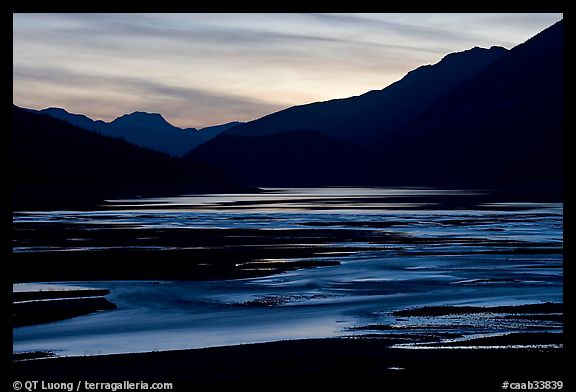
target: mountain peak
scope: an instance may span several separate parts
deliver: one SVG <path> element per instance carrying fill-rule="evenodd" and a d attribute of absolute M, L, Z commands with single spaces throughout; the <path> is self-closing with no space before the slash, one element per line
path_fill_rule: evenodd
<path fill-rule="evenodd" d="M 69 113 L 66 109 L 57 107 L 50 107 L 45 109 L 40 110 L 39 112 L 64 121 L 82 128 L 94 131 L 100 131 L 103 124 L 105 124 L 101 120 L 95 121 L 88 117 L 82 114 Z"/>
<path fill-rule="evenodd" d="M 69 112 L 63 108 L 55 107 L 49 107 L 40 111 L 47 113 L 55 113 L 70 114 L 70 112 Z"/>
<path fill-rule="evenodd" d="M 171 125 L 161 114 L 141 111 L 136 111 L 120 116 L 108 123 L 101 120 L 95 121 L 84 115 L 69 113 L 66 109 L 50 107 L 39 112 L 64 121 L 84 129 L 116 138 L 121 138 L 133 144 L 175 156 L 182 156 L 199 145 L 209 140 L 225 130 L 240 123 L 235 122 L 209 127 L 200 132 L 193 128 L 184 129 Z"/>
<path fill-rule="evenodd" d="M 153 113 L 141 111 L 135 111 L 129 114 L 125 114 L 124 116 L 138 117 L 148 117 L 153 118 L 151 117 L 162 118 L 163 120 L 163 116 L 161 114 L 157 113 Z"/>
<path fill-rule="evenodd" d="M 160 121 L 167 122 L 161 114 L 157 113 L 152 113 L 140 111 L 134 111 L 134 112 L 127 114 L 125 114 L 117 118 L 118 119 L 123 118 L 128 119 L 142 119 Z"/>
<path fill-rule="evenodd" d="M 485 48 L 474 46 L 473 48 L 466 50 L 458 52 L 451 53 L 444 56 L 438 64 L 442 64 L 453 63 L 452 65 L 458 65 L 456 66 L 465 65 L 462 63 L 467 63 L 471 61 L 475 61 L 481 58 L 485 61 L 491 57 L 498 57 L 502 55 L 508 51 L 506 48 L 498 46 L 493 46 L 489 48 Z"/>
<path fill-rule="evenodd" d="M 508 52 L 508 49 L 498 46 L 493 46 L 488 49 L 476 46 L 463 51 L 450 53 L 446 55 L 438 62 L 434 64 L 423 65 L 409 72 L 405 78 L 412 79 L 417 78 L 428 77 L 428 73 L 434 73 L 434 78 L 454 78 L 458 79 L 462 69 L 470 70 L 468 77 L 486 66 Z"/>
<path fill-rule="evenodd" d="M 115 119 L 111 124 L 118 126 L 127 127 L 150 128 L 176 128 L 167 121 L 164 118 L 161 114 L 157 113 L 151 113 L 139 111 L 135 111 L 131 113 L 123 115 Z"/>

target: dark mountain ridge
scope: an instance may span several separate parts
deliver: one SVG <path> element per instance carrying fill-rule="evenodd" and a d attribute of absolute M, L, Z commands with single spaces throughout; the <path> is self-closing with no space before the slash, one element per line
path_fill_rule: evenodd
<path fill-rule="evenodd" d="M 449 54 L 436 64 L 422 66 L 408 73 L 405 77 L 382 90 L 374 90 L 358 96 L 292 107 L 230 129 L 227 133 L 248 136 L 262 136 L 297 129 L 314 129 L 322 132 L 329 136 L 359 144 L 370 145 L 387 133 L 392 132 L 404 126 L 413 118 L 421 114 L 436 100 L 443 96 L 452 88 L 472 76 L 507 52 L 505 48 L 495 47 L 484 49 L 476 47 L 466 51 Z"/>
<path fill-rule="evenodd" d="M 13 106 L 12 111 L 12 200 L 14 209 L 67 207 L 71 208 L 100 203 L 106 198 L 145 196 L 191 193 L 239 191 L 248 189 L 234 185 L 222 172 L 207 165 L 170 157 L 162 153 L 135 146 L 122 140 L 93 133 L 47 115 L 32 112 Z"/>
<path fill-rule="evenodd" d="M 397 168 L 394 180 L 409 183 L 437 183 L 440 176 L 444 183 L 459 186 L 481 184 L 498 187 L 546 188 L 554 192 L 560 192 L 562 180 L 562 138 L 564 107 L 563 98 L 563 23 L 559 22 L 518 46 L 438 101 L 427 111 L 403 129 L 381 139 L 373 151 L 381 158 L 379 165 Z"/>
<path fill-rule="evenodd" d="M 219 137 L 217 154 L 207 145 L 199 146 L 187 159 L 193 159 L 203 162 L 213 162 L 224 171 L 229 172 L 235 181 L 245 184 L 257 184 L 261 186 L 323 186 L 340 184 L 342 178 L 347 178 L 347 185 L 371 183 L 375 180 L 377 174 L 368 169 L 358 174 L 357 168 L 361 161 L 367 169 L 373 161 L 367 154 L 368 148 L 350 143 L 328 136 L 318 130 L 295 130 L 256 137 L 223 134 Z"/>
<path fill-rule="evenodd" d="M 115 188 L 114 194 L 159 193 L 165 190 L 184 192 L 194 183 L 198 190 L 233 187 L 221 172 L 227 173 L 233 181 L 256 186 L 394 185 L 521 190 L 531 194 L 548 194 L 557 198 L 562 193 L 562 138 L 564 109 L 563 90 L 563 22 L 561 21 L 509 51 L 496 47 L 485 49 L 477 48 L 447 55 L 438 64 L 419 67 L 389 87 L 354 97 L 293 107 L 245 124 L 227 124 L 210 128 L 220 134 L 178 160 L 142 149 L 124 151 L 129 143 L 86 132 L 70 124 L 48 121 L 46 116 L 32 117 L 33 113 L 14 108 L 15 138 L 14 160 L 17 164 L 20 189 L 38 184 L 56 189 L 88 189 L 99 195 L 98 184 L 107 192 Z M 175 128 L 159 114 L 137 112 L 122 116 L 108 124 L 56 109 L 49 109 L 51 116 L 61 116 L 95 132 L 137 133 L 153 141 L 145 132 L 189 134 L 198 131 Z M 197 165 L 199 161 L 207 165 L 203 170 Z M 90 140 L 87 135 L 104 139 Z"/>
<path fill-rule="evenodd" d="M 241 123 L 233 122 L 204 128 L 200 130 L 193 128 L 181 128 L 171 125 L 160 113 L 150 113 L 138 111 L 123 115 L 108 123 L 100 120 L 93 120 L 83 114 L 72 114 L 61 108 L 49 108 L 38 111 L 87 130 L 109 136 L 122 139 L 139 146 L 166 153 L 173 156 L 181 157 L 199 145 L 209 140 L 225 130 Z"/>
<path fill-rule="evenodd" d="M 405 78 L 381 91 L 372 91 L 361 96 L 294 107 L 230 129 L 187 155 L 187 159 L 197 159 L 220 167 L 236 179 L 241 178 L 253 185 L 303 185 L 313 183 L 310 172 L 314 171 L 318 183 L 334 185 L 395 185 L 509 189 L 522 189 L 534 193 L 548 193 L 559 197 L 562 183 L 563 76 L 563 22 L 560 21 L 524 43 L 508 51 L 498 48 L 485 49 L 475 48 L 464 52 L 448 55 L 438 64 L 421 67 L 409 73 Z M 345 138 L 362 139 L 363 143 L 351 142 Z M 309 158 L 309 154 L 316 154 L 316 159 Z"/>
<path fill-rule="evenodd" d="M 189 131 L 195 131 L 195 128 L 183 129 L 176 127 L 167 122 L 161 114 L 157 113 L 152 113 L 136 111 L 129 114 L 125 114 L 113 120 L 110 125 L 118 127 L 132 127 L 158 129 L 162 131 L 162 129 L 179 130 L 184 132 Z"/>

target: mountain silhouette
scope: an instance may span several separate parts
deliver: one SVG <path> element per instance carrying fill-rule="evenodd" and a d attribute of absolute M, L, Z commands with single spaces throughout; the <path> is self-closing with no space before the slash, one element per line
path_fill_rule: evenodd
<path fill-rule="evenodd" d="M 214 162 L 220 168 L 230 174 L 235 181 L 246 184 L 257 184 L 261 186 L 322 186 L 340 184 L 343 177 L 347 179 L 347 185 L 361 184 L 374 182 L 376 174 L 369 169 L 373 162 L 366 147 L 354 144 L 328 136 L 316 130 L 295 130 L 257 137 L 224 134 L 218 137 L 217 156 L 214 155 L 214 150 L 207 144 L 200 146 L 185 158 L 206 162 Z M 367 170 L 357 173 L 358 166 L 364 166 Z"/>
<path fill-rule="evenodd" d="M 210 126 L 199 129 L 197 136 L 201 141 L 198 145 L 202 144 L 208 141 L 217 136 L 221 133 L 229 129 L 242 124 L 243 122 L 235 121 L 230 122 L 218 125 Z"/>
<path fill-rule="evenodd" d="M 236 192 L 247 188 L 234 186 L 222 172 L 206 165 L 171 157 L 165 154 L 136 146 L 121 140 L 93 133 L 47 115 L 32 112 L 13 106 L 12 111 L 12 153 L 11 162 L 13 174 L 12 186 L 13 209 L 32 208 L 79 207 L 100 202 L 106 198 L 210 192 Z"/>
<path fill-rule="evenodd" d="M 235 122 L 204 128 L 200 130 L 193 128 L 182 129 L 174 126 L 164 119 L 161 114 L 136 111 L 119 117 L 109 123 L 99 120 L 95 121 L 84 115 L 70 113 L 61 108 L 49 108 L 39 111 L 84 129 L 109 136 L 123 139 L 133 144 L 179 157 L 184 155 L 201 144 L 206 142 L 225 130 L 241 123 Z"/>
<path fill-rule="evenodd" d="M 52 107 L 51 108 L 47 108 L 40 111 L 41 113 L 46 114 L 58 119 L 69 122 L 71 124 L 87 130 L 94 131 L 100 133 L 103 131 L 106 124 L 104 121 L 100 120 L 95 121 L 84 115 L 80 114 L 74 114 L 67 112 L 65 109 Z"/>
<path fill-rule="evenodd" d="M 158 113 L 148 113 L 136 111 L 130 114 L 126 114 L 115 119 L 109 125 L 110 135 L 123 138 L 128 141 L 134 144 L 145 147 L 168 153 L 175 156 L 181 156 L 187 153 L 197 145 L 195 138 L 197 130 L 193 128 L 183 129 L 174 126 L 170 124 Z"/>
<path fill-rule="evenodd" d="M 447 55 L 437 64 L 419 67 L 389 87 L 354 97 L 292 107 L 248 123 L 231 123 L 199 130 L 175 128 L 159 114 L 134 112 L 107 123 L 53 108 L 43 110 L 49 117 L 14 108 L 15 125 L 25 124 L 14 139 L 16 149 L 13 157 L 19 168 L 20 190 L 37 183 L 68 191 L 101 184 L 102 193 L 152 193 L 161 189 L 174 190 L 195 185 L 197 189 L 232 186 L 222 173 L 229 175 L 232 181 L 258 186 L 393 185 L 504 189 L 519 190 L 527 194 L 560 197 L 562 189 L 563 73 L 563 22 L 561 21 L 510 50 L 494 47 L 488 49 L 476 48 Z M 179 155 L 185 154 L 184 159 L 176 159 L 128 144 L 124 141 Z M 199 169 L 198 162 L 206 164 L 205 172 Z M 109 155 L 114 158 L 109 162 L 100 163 Z M 67 120 L 65 126 L 53 116 Z M 124 160 L 134 163 L 124 169 Z M 69 163 L 79 161 L 78 169 Z"/>
<path fill-rule="evenodd" d="M 253 185 L 311 185 L 311 171 L 316 176 L 318 184 L 345 185 L 351 184 L 511 188 L 558 195 L 561 183 L 561 141 L 563 110 L 562 79 L 563 23 L 559 22 L 526 42 L 510 50 L 494 47 L 487 49 L 477 48 L 445 56 L 438 64 L 418 68 L 387 88 L 351 98 L 293 107 L 229 129 L 187 155 L 187 159 L 196 159 L 218 166 L 235 178 L 241 178 Z M 319 158 L 312 161 L 308 154 L 316 154 Z"/>
<path fill-rule="evenodd" d="M 476 47 L 467 51 L 449 54 L 436 64 L 422 66 L 408 73 L 405 77 L 382 90 L 374 90 L 359 96 L 292 107 L 236 127 L 228 131 L 229 135 L 234 134 L 254 137 L 298 129 L 314 129 L 331 136 L 355 143 L 368 145 L 376 141 L 386 134 L 404 127 L 413 118 L 423 113 L 437 100 L 461 82 L 470 78 L 506 53 L 506 49 L 499 47 L 484 49 Z"/>
<path fill-rule="evenodd" d="M 136 111 L 132 113 L 123 115 L 110 122 L 112 126 L 119 128 L 129 128 L 133 127 L 142 128 L 146 128 L 164 130 L 168 130 L 179 129 L 167 122 L 160 113 L 151 113 Z"/>
<path fill-rule="evenodd" d="M 375 148 L 375 154 L 381 157 L 379 165 L 395 168 L 390 172 L 399 174 L 394 178 L 388 176 L 387 180 L 405 183 L 442 183 L 454 186 L 480 185 L 501 188 L 529 188 L 534 191 L 560 194 L 562 181 L 563 82 L 563 22 L 560 21 L 524 43 L 516 47 L 472 78 L 451 91 L 403 129 L 381 139 Z"/>

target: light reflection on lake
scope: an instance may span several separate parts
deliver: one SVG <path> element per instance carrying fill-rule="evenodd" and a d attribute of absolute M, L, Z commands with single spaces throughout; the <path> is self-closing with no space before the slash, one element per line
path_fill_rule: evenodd
<path fill-rule="evenodd" d="M 159 350 L 202 347 L 286 339 L 351 335 L 350 328 L 375 323 L 397 323 L 389 311 L 406 307 L 439 304 L 472 304 L 489 305 L 552 302 L 562 302 L 562 240 L 563 209 L 561 203 L 512 203 L 481 199 L 482 193 L 453 190 L 357 188 L 305 188 L 300 189 L 267 189 L 262 194 L 208 195 L 109 201 L 96 211 L 16 212 L 12 220 L 18 234 L 13 245 L 14 252 L 28 253 L 75 252 L 79 255 L 116 249 L 158 252 L 158 268 L 162 268 L 162 254 L 177 249 L 216 249 L 233 246 L 243 247 L 234 239 L 246 232 L 252 249 L 277 247 L 313 249 L 314 253 L 297 257 L 268 257 L 265 253 L 241 264 L 245 269 L 265 269 L 269 266 L 309 260 L 338 260 L 338 265 L 284 271 L 266 276 L 232 280 L 188 281 L 157 281 L 61 282 L 68 285 L 111 289 L 110 299 L 119 309 L 43 325 L 15 328 L 14 333 L 14 351 L 47 350 L 66 355 Z M 523 331 L 533 327 L 520 323 L 500 325 L 480 322 L 475 328 L 461 328 L 465 334 Z M 200 231 L 213 229 L 232 242 L 206 244 L 194 237 Z M 46 224 L 58 234 L 43 236 Z M 463 207 L 459 202 L 465 197 L 474 202 Z M 562 328 L 550 323 L 549 329 Z"/>

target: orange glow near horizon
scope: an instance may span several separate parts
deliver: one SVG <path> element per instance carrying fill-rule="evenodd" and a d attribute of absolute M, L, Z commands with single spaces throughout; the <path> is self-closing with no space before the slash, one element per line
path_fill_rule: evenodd
<path fill-rule="evenodd" d="M 475 46 L 489 47 L 495 45 L 512 48 L 562 18 L 561 14 L 142 14 L 14 14 L 13 69 L 13 103 L 19 106 L 35 109 L 57 107 L 106 121 L 134 111 L 158 112 L 175 126 L 200 128 L 232 121 L 249 121 L 290 106 L 351 96 L 386 87 L 420 65 L 435 63 L 448 53 L 465 50 Z"/>

